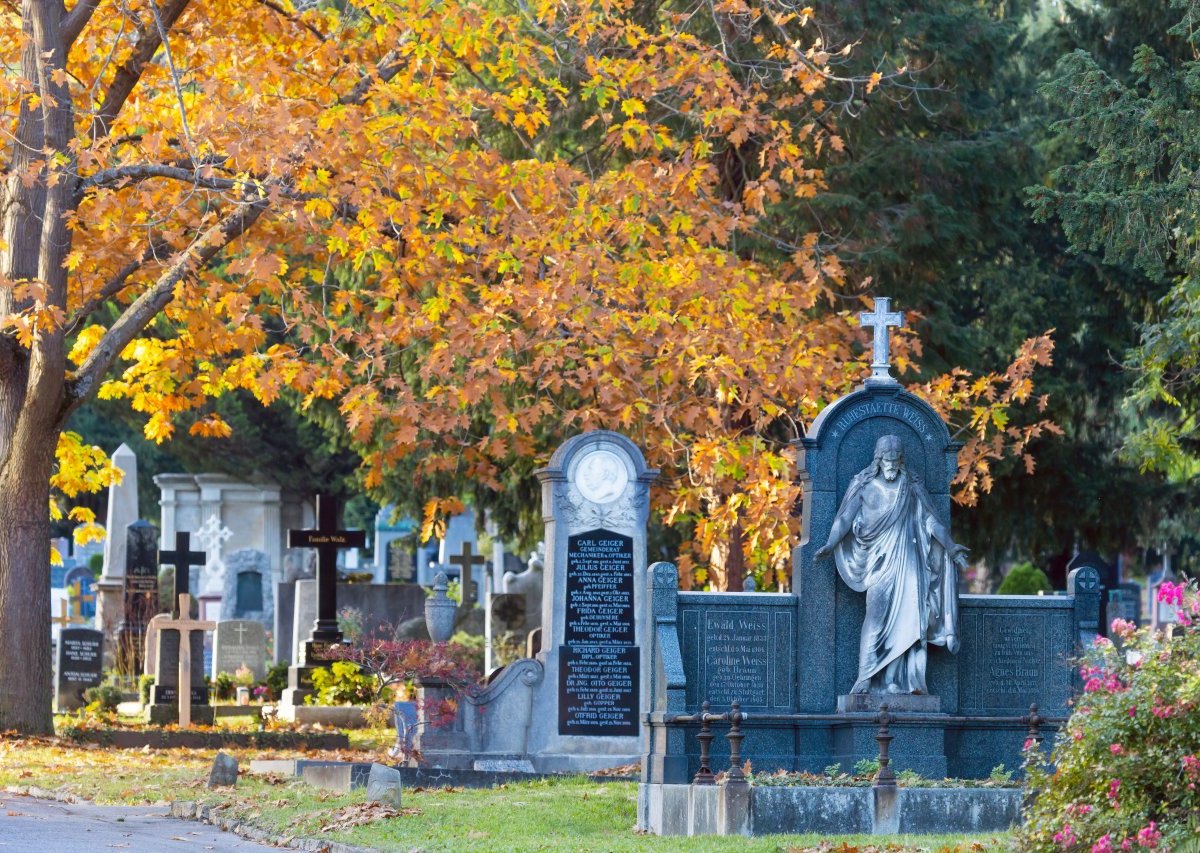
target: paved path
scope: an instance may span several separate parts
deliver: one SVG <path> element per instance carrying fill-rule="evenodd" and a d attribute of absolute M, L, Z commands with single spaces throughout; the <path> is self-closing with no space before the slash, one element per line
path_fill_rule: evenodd
<path fill-rule="evenodd" d="M 162 851 L 253 851 L 278 850 L 198 822 L 171 818 L 165 806 L 128 807 L 73 804 L 0 793 L 0 853 L 90 853 L 94 851 L 122 850 L 151 853 Z"/>

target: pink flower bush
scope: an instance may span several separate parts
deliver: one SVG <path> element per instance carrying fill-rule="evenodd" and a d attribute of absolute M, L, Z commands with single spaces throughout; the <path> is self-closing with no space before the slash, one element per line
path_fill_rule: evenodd
<path fill-rule="evenodd" d="M 1194 838 L 1196 816 L 1200 814 L 1200 623 L 1200 595 L 1194 582 L 1162 585 L 1158 600 L 1176 606 L 1181 619 L 1170 634 L 1137 628 L 1124 620 L 1113 620 L 1112 634 L 1117 644 L 1099 638 L 1078 665 L 1080 692 L 1076 697 L 1071 719 L 1061 728 L 1048 763 L 1032 762 L 1027 767 L 1027 785 L 1034 794 L 1017 835 L 1018 849 L 1040 853 L 1104 853 L 1177 850 Z"/>

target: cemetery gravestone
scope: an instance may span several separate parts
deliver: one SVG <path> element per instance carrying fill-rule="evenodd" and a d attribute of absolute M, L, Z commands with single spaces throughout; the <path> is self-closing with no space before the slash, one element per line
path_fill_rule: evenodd
<path fill-rule="evenodd" d="M 271 576 L 267 553 L 253 549 L 240 549 L 230 554 L 226 561 L 222 607 L 222 614 L 227 619 L 253 619 L 266 625 L 274 623 L 274 605 L 271 584 Z"/>
<path fill-rule="evenodd" d="M 635 644 L 633 537 L 599 529 L 568 537 L 566 584 L 567 609 L 563 644 L 560 650 L 559 734 L 566 735 L 632 736 L 638 733 L 639 650 Z"/>
<path fill-rule="evenodd" d="M 212 675 L 214 680 L 219 672 L 234 674 L 243 665 L 253 673 L 256 681 L 262 680 L 266 673 L 266 632 L 262 623 L 252 620 L 228 620 L 218 622 L 214 636 Z"/>
<path fill-rule="evenodd" d="M 645 645 L 646 622 L 642 607 L 646 574 L 646 525 L 649 507 L 649 487 L 659 472 L 647 468 L 639 448 L 623 436 L 607 431 L 593 431 L 571 438 L 556 451 L 548 467 L 538 472 L 547 519 L 542 623 L 544 642 L 538 657 L 547 672 L 534 694 L 532 718 L 551 722 L 530 728 L 529 752 L 538 756 L 539 770 L 586 769 L 633 758 L 638 754 L 643 693 L 641 653 Z"/>
<path fill-rule="evenodd" d="M 416 575 L 416 551 L 406 540 L 398 539 L 388 543 L 386 551 L 387 555 L 387 578 L 389 582 L 400 583 L 413 583 Z"/>
<path fill-rule="evenodd" d="M 127 672 L 138 672 L 141 668 L 141 648 L 145 628 L 149 621 L 158 611 L 158 530 L 143 519 L 127 526 L 126 563 L 124 576 L 125 608 L 117 654 L 120 668 Z"/>
<path fill-rule="evenodd" d="M 519 632 L 523 637 L 527 630 L 526 600 L 524 596 L 512 594 L 500 594 L 491 597 L 491 625 L 494 633 L 502 633 Z"/>
<path fill-rule="evenodd" d="M 293 628 L 293 662 L 298 662 L 305 643 L 312 639 L 315 623 L 317 619 L 317 581 L 313 579 L 295 581 L 295 612 Z"/>
<path fill-rule="evenodd" d="M 172 615 L 163 613 L 152 617 L 146 628 L 144 646 L 143 674 L 153 675 L 157 672 L 158 636 L 162 623 L 170 619 Z"/>
<path fill-rule="evenodd" d="M 75 710 L 85 705 L 83 694 L 86 689 L 100 685 L 103 677 L 103 632 L 91 629 L 64 627 L 60 633 L 58 644 L 56 699 L 57 709 L 61 712 Z"/>
<path fill-rule="evenodd" d="M 298 650 L 296 662 L 289 670 L 289 687 L 284 691 L 283 704 L 293 706 L 301 704 L 307 696 L 312 695 L 311 673 L 319 664 L 323 648 L 342 642 L 342 635 L 337 622 L 337 555 L 339 550 L 364 547 L 365 532 L 337 530 L 338 507 L 335 500 L 327 495 L 318 495 L 316 500 L 317 526 L 316 530 L 288 530 L 288 546 L 292 548 L 311 548 L 317 551 L 317 615 L 311 638 Z M 296 619 L 299 626 L 302 611 L 298 588 L 297 594 Z"/>

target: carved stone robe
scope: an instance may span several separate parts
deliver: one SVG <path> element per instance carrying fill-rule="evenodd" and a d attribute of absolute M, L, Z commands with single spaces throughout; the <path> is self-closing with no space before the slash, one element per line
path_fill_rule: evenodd
<path fill-rule="evenodd" d="M 839 574 L 850 589 L 866 593 L 866 612 L 861 635 L 858 681 L 873 679 L 872 688 L 880 687 L 880 676 L 893 662 L 898 662 L 888 677 L 901 692 L 926 694 L 925 667 L 927 643 L 946 646 L 952 653 L 957 651 L 957 572 L 947 552 L 932 533 L 939 525 L 928 494 L 918 479 L 903 469 L 898 476 L 891 506 L 875 510 L 862 503 L 848 534 L 838 544 L 833 552 Z M 846 491 L 839 514 L 847 511 L 855 496 L 875 478 L 873 467 L 857 474 Z"/>

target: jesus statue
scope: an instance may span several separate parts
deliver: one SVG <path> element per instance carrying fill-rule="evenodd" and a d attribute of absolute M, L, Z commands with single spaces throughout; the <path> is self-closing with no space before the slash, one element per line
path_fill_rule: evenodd
<path fill-rule="evenodd" d="M 850 692 L 857 694 L 870 692 L 926 694 L 927 645 L 941 645 L 956 654 L 959 644 L 957 633 L 957 570 L 966 564 L 966 548 L 953 542 L 945 525 L 939 521 L 930 498 L 919 478 L 905 467 L 903 445 L 898 435 L 884 435 L 877 440 L 872 463 L 852 478 L 830 530 L 827 543 L 815 553 L 818 560 L 833 555 L 839 575 L 852 590 L 866 593 L 866 609 L 861 635 L 857 680 Z"/>

